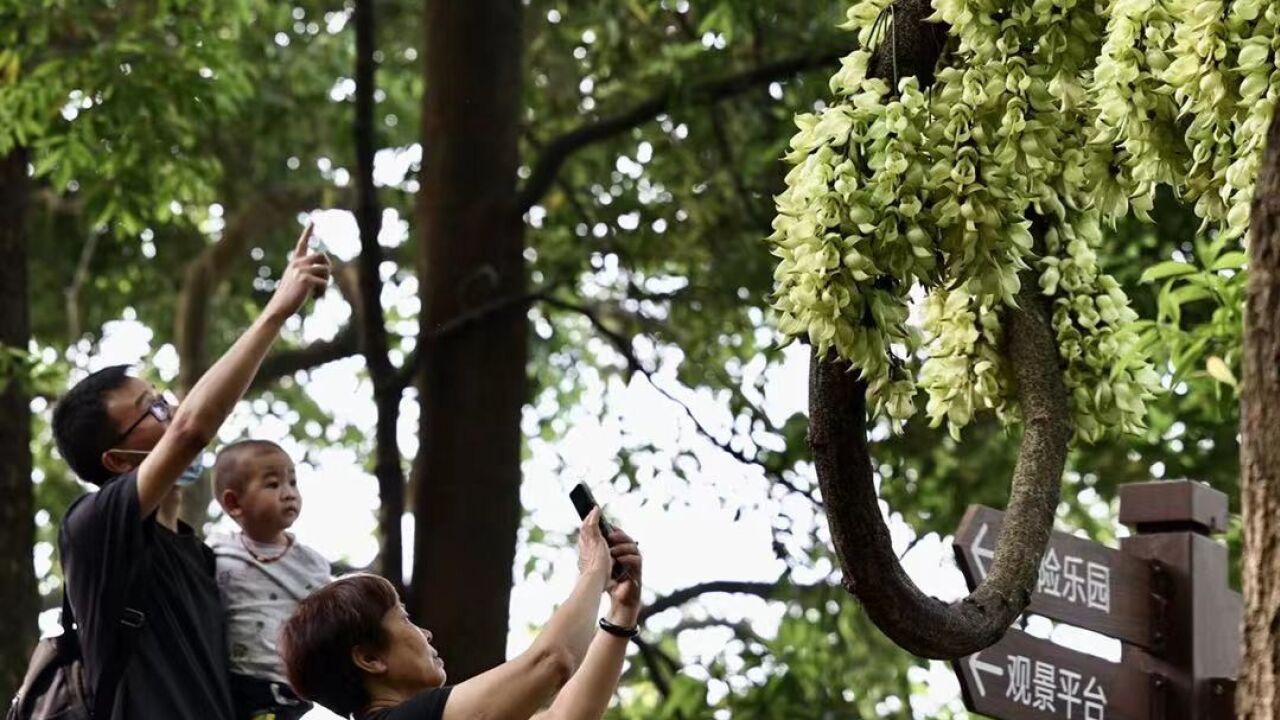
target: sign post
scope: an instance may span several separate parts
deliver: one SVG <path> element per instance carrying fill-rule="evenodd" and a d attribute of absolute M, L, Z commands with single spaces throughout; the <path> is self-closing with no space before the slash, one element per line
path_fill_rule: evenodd
<path fill-rule="evenodd" d="M 1226 548 L 1208 536 L 1225 528 L 1226 496 L 1201 484 L 1180 481 L 1122 485 L 1120 519 L 1137 534 L 1122 541 L 1121 550 L 1059 532 L 1052 533 L 1027 612 L 1115 637 L 1123 642 L 1121 663 L 1114 663 L 1011 629 L 994 646 L 953 662 L 968 710 L 1008 720 L 1212 720 L 1232 718 L 1232 691 L 1238 669 L 1240 597 L 1227 586 Z M 987 576 L 1005 513 L 984 506 L 970 506 L 956 532 L 956 558 L 971 590 Z"/>

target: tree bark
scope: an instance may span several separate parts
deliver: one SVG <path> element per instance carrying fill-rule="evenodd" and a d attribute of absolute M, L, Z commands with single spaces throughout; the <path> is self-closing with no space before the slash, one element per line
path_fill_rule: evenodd
<path fill-rule="evenodd" d="M 22 369 L 11 365 L 16 374 L 0 380 L 0 510 L 0 606 L 6 609 L 8 631 L 0 637 L 0 698 L 10 698 L 21 682 L 32 646 L 38 635 L 37 621 L 38 597 L 33 562 L 35 532 L 31 445 L 32 430 L 29 389 Z M 0 160 L 0 257 L 5 258 L 0 264 L 0 351 L 26 351 L 31 336 L 29 312 L 27 239 L 25 229 L 26 213 L 30 192 L 27 150 L 18 147 Z"/>
<path fill-rule="evenodd" d="M 522 4 L 516 0 L 426 1 L 422 185 L 418 203 L 421 365 L 417 381 L 421 396 L 420 448 L 414 465 L 415 558 L 411 596 L 414 615 L 430 625 L 449 664 L 451 679 L 463 680 L 501 661 L 505 656 L 516 535 L 520 518 L 521 413 L 527 394 L 528 331 L 525 305 L 517 304 L 433 340 L 433 330 L 479 306 L 526 293 L 522 227 L 516 196 L 517 144 L 522 92 Z"/>
<path fill-rule="evenodd" d="M 1242 569 L 1244 609 L 1244 653 L 1237 693 L 1238 717 L 1259 720 L 1280 717 L 1280 111 L 1272 120 L 1252 207 L 1244 336 L 1243 379 L 1241 395 L 1241 487 L 1244 541 Z"/>
<path fill-rule="evenodd" d="M 359 260 L 359 298 L 355 310 L 360 315 L 361 345 L 372 384 L 377 412 L 375 435 L 376 440 L 374 473 L 378 483 L 380 498 L 379 530 L 381 542 L 379 560 L 380 571 L 400 592 L 404 590 L 402 520 L 405 507 L 405 479 L 397 438 L 397 429 L 402 392 L 388 354 L 388 339 L 381 302 L 382 284 L 380 273 L 382 251 L 378 242 L 382 212 L 377 199 L 373 176 L 376 142 L 374 115 L 376 24 L 374 0 L 357 0 L 355 10 L 356 57 L 355 78 L 356 85 L 354 126 L 357 174 L 357 218 L 362 248 Z"/>
<path fill-rule="evenodd" d="M 1029 602 L 1052 527 L 1071 431 L 1067 396 L 1048 310 L 1033 273 L 1024 272 L 1017 307 L 1004 312 L 1005 352 L 1015 376 L 1025 428 L 1012 480 L 1006 518 L 990 575 L 967 597 L 951 605 L 924 595 L 902 568 L 880 511 L 867 439 L 865 383 L 843 362 L 815 356 L 811 359 L 809 437 L 832 537 L 845 576 L 844 585 L 861 602 L 871 620 L 894 642 L 917 656 L 954 660 L 997 642 Z M 872 62 L 870 73 L 896 81 L 892 74 L 915 75 L 927 87 L 944 44 L 943 26 L 924 22 L 931 11 L 928 0 L 898 0 L 891 18 L 896 43 L 882 43 Z"/>

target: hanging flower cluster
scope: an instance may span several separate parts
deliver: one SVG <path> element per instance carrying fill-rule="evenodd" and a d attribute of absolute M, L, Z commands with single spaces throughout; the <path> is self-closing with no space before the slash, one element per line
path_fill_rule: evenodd
<path fill-rule="evenodd" d="M 1271 0 L 1111 0 L 1097 4 L 1066 0 L 933 0 L 934 18 L 950 26 L 951 42 L 933 86 L 923 92 L 914 78 L 869 78 L 870 52 L 851 52 L 830 82 L 836 102 L 818 112 L 800 115 L 787 159 L 791 166 L 769 240 L 777 262 L 775 303 L 781 331 L 847 360 L 866 379 L 874 410 L 898 424 L 914 414 L 917 387 L 927 392 L 927 413 L 935 425 L 945 421 L 954 435 L 983 409 L 1009 420 L 1017 417 L 1012 380 L 1002 348 L 1002 316 L 1031 277 L 1050 304 L 1078 438 L 1091 442 L 1110 430 L 1137 432 L 1159 381 L 1133 330 L 1134 313 L 1123 290 L 1096 262 L 1104 228 L 1132 210 L 1146 218 L 1159 185 L 1168 185 L 1194 206 L 1210 232 L 1242 235 L 1268 121 L 1280 94 L 1280 5 Z M 851 7 L 845 27 L 856 32 L 863 49 L 897 41 L 891 0 L 862 0 Z M 912 288 L 923 290 L 922 317 L 909 324 Z"/>

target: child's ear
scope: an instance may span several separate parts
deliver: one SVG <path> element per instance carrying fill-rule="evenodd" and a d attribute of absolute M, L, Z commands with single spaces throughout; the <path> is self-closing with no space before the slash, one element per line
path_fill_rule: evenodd
<path fill-rule="evenodd" d="M 366 673 L 376 675 L 384 674 L 387 670 L 386 664 L 379 653 L 375 652 L 364 646 L 356 646 L 351 649 L 351 658 L 353 663 L 361 670 Z"/>
<path fill-rule="evenodd" d="M 222 495 L 219 499 L 221 504 L 228 515 L 235 519 L 239 519 L 242 512 L 242 507 L 240 506 L 238 498 L 234 490 L 228 488 L 223 491 Z"/>

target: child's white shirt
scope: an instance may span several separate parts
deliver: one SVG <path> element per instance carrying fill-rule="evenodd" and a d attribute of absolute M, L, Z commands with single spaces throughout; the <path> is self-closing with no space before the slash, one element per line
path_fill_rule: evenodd
<path fill-rule="evenodd" d="M 273 559 L 284 550 L 284 546 L 257 543 L 238 530 L 229 534 L 215 535 L 208 541 L 216 556 L 216 579 L 226 616 L 226 632 L 230 671 L 235 674 L 287 683 L 277 645 L 280 631 L 300 600 L 326 584 L 331 578 L 330 564 L 320 553 L 296 541 L 278 560 L 263 563 L 253 556 Z"/>

